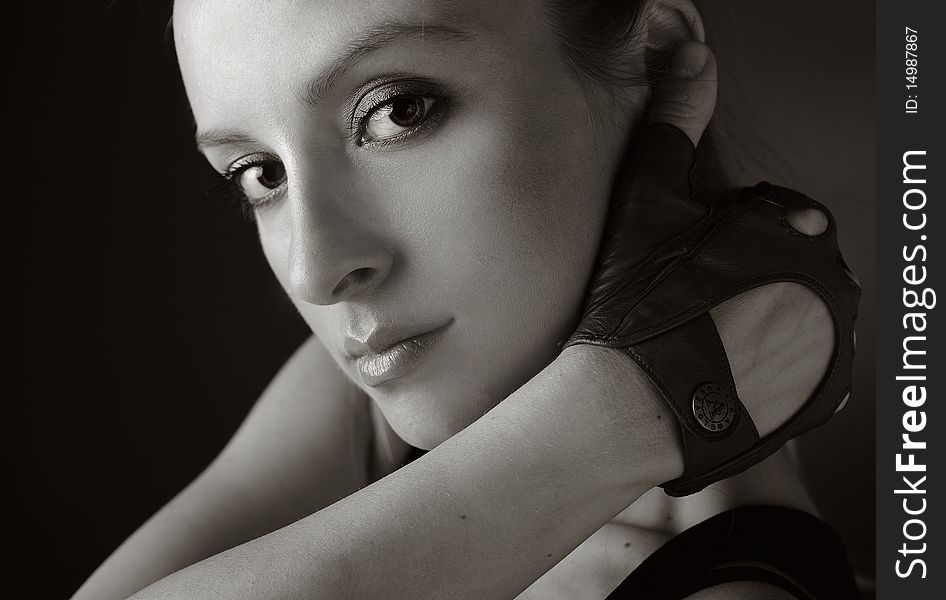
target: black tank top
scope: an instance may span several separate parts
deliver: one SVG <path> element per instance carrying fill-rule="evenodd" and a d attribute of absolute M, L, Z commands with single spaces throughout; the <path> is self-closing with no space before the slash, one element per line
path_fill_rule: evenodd
<path fill-rule="evenodd" d="M 609 595 L 607 600 L 642 598 L 658 600 L 680 600 L 697 591 L 727 582 L 754 581 L 774 585 L 804 600 L 856 600 L 860 598 L 844 545 L 838 533 L 821 519 L 802 511 L 781 506 L 757 505 L 739 507 L 717 514 L 674 537 L 649 556 Z"/>

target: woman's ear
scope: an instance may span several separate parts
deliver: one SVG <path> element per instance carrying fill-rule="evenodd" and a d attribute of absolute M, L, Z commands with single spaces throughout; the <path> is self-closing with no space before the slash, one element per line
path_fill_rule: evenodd
<path fill-rule="evenodd" d="M 694 4 L 691 0 L 646 0 L 639 22 L 639 34 L 645 38 L 647 46 L 664 46 L 668 44 L 674 46 L 684 41 L 690 40 L 705 43 L 705 33 L 702 17 Z"/>
<path fill-rule="evenodd" d="M 627 136 L 632 135 L 648 117 L 648 108 L 658 96 L 664 95 L 662 106 L 671 118 L 659 119 L 676 124 L 683 117 L 695 112 L 712 114 L 715 107 L 715 59 L 712 63 L 713 89 L 700 95 L 707 100 L 696 112 L 687 102 L 685 93 L 680 102 L 672 102 L 676 99 L 676 91 L 687 92 L 691 83 L 672 86 L 667 82 L 682 75 L 673 72 L 671 60 L 685 42 L 693 42 L 696 47 L 705 44 L 705 31 L 702 17 L 692 0 L 606 0 L 603 4 L 622 7 L 630 15 L 632 8 L 635 16 L 626 20 L 633 24 L 632 28 L 620 31 L 620 36 L 611 41 L 619 42 L 616 48 L 609 48 L 608 60 L 616 61 L 604 70 L 607 76 L 594 87 L 593 101 L 597 103 L 595 114 L 612 115 L 607 124 L 612 127 L 616 122 L 624 125 L 617 132 L 622 134 L 613 147 L 624 148 L 628 141 Z M 691 131 L 686 131 L 696 144 L 704 128 L 694 126 Z M 681 115 L 672 114 L 671 107 L 677 107 Z"/>
<path fill-rule="evenodd" d="M 645 0 L 635 37 L 639 50 L 642 44 L 648 77 L 651 81 L 658 80 L 665 70 L 669 57 L 680 44 L 686 41 L 697 41 L 705 44 L 705 32 L 702 17 L 691 0 Z"/>

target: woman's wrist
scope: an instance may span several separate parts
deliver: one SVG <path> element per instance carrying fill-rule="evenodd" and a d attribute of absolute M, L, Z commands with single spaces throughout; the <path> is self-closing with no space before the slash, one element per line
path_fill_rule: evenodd
<path fill-rule="evenodd" d="M 621 350 L 588 344 L 577 344 L 567 347 L 554 361 L 566 376 L 576 378 L 588 392 L 587 399 L 601 404 L 602 414 L 614 417 L 603 422 L 605 434 L 628 470 L 633 470 L 636 478 L 635 484 L 646 484 L 653 487 L 683 474 L 683 458 L 677 420 L 651 379 L 634 360 Z"/>

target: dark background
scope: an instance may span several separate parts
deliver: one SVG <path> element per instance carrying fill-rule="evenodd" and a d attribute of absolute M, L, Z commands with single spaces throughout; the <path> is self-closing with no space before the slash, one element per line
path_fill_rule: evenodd
<path fill-rule="evenodd" d="M 66 598 L 125 537 L 196 475 L 223 446 L 272 375 L 308 333 L 270 273 L 257 246 L 255 230 L 236 206 L 206 195 L 217 179 L 193 149 L 191 120 L 164 37 L 170 2 L 101 1 L 17 7 L 10 24 L 7 88 L 15 107 L 9 113 L 6 261 L 11 301 L 7 366 L 12 377 L 12 480 L 8 488 L 14 502 L 13 573 L 31 589 L 30 597 Z M 721 120 L 734 131 L 729 146 L 750 145 L 757 161 L 741 163 L 744 182 L 766 179 L 798 188 L 827 204 L 839 218 L 842 248 L 865 287 L 859 321 L 855 392 L 846 410 L 824 427 L 803 437 L 799 450 L 824 516 L 842 531 L 857 569 L 870 578 L 874 559 L 874 130 L 873 3 L 851 0 L 828 3 L 741 0 L 703 9 L 711 41 L 725 70 L 721 86 Z"/>

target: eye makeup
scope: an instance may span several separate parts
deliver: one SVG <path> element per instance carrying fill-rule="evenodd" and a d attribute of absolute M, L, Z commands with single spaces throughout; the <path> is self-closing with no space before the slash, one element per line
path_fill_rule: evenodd
<path fill-rule="evenodd" d="M 403 148 L 408 141 L 420 140 L 444 120 L 450 105 L 448 95 L 442 86 L 430 80 L 401 74 L 379 77 L 361 86 L 344 105 L 343 112 L 347 121 L 347 136 L 355 146 L 366 150 L 386 148 L 394 149 Z M 279 157 L 270 152 L 256 152 L 234 159 L 219 175 L 225 180 L 211 191 L 216 195 L 238 200 L 243 205 L 244 213 L 251 215 L 279 197 L 286 187 L 285 169 Z M 257 173 L 263 175 L 279 171 L 284 176 L 278 181 L 249 182 L 255 187 L 270 189 L 269 193 L 247 193 L 243 179 Z M 268 183 L 277 183 L 276 187 L 269 187 Z"/>
<path fill-rule="evenodd" d="M 401 143 L 427 132 L 442 121 L 446 115 L 449 105 L 448 96 L 443 87 L 429 80 L 418 78 L 399 78 L 388 76 L 373 81 L 362 87 L 362 91 L 353 105 L 349 126 L 350 136 L 354 144 L 362 148 L 383 147 Z M 404 128 L 403 132 L 378 139 L 372 139 L 365 133 L 372 116 L 398 102 L 412 100 L 423 106 L 424 114 L 414 126 Z"/>

